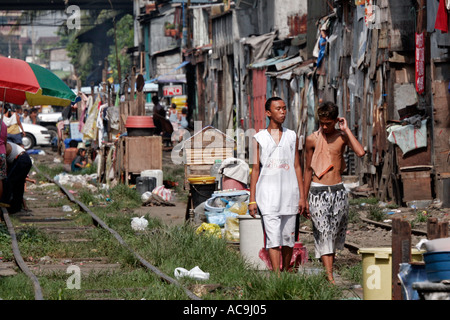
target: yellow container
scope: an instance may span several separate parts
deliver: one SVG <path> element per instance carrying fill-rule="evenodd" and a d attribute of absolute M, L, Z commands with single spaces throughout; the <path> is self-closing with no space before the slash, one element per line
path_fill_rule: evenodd
<path fill-rule="evenodd" d="M 183 96 L 176 96 L 172 97 L 171 102 L 171 103 L 175 103 L 177 107 L 176 108 L 176 109 L 180 115 L 182 110 L 185 107 L 187 107 L 187 96 L 185 95 L 181 95 Z"/>
<path fill-rule="evenodd" d="M 206 201 L 211 197 L 214 192 L 216 188 L 215 177 L 207 176 L 200 177 L 194 177 L 188 178 L 190 185 L 190 191 L 194 208 L 195 208 L 202 203 Z"/>
<path fill-rule="evenodd" d="M 363 296 L 364 300 L 392 300 L 392 248 L 387 247 L 385 248 L 362 248 L 357 252 L 362 255 L 363 287 Z M 423 261 L 422 251 L 415 249 L 411 249 L 411 261 L 416 262 Z"/>
<path fill-rule="evenodd" d="M 207 176 L 203 176 L 201 177 L 194 177 L 188 178 L 189 183 L 192 184 L 214 184 L 215 182 L 215 177 Z"/>

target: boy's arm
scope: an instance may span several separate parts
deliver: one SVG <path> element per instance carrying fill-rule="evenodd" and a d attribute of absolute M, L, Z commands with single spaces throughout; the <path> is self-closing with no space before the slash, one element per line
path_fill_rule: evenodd
<path fill-rule="evenodd" d="M 355 153 L 358 157 L 363 157 L 365 154 L 364 148 L 361 144 L 356 138 L 348 127 L 347 122 L 345 118 L 338 118 L 340 130 L 344 133 L 347 139 L 347 143 L 350 147 Z"/>
<path fill-rule="evenodd" d="M 299 143 L 299 139 L 298 138 L 296 139 L 295 160 L 294 165 L 297 178 L 300 195 L 299 206 L 299 214 L 303 214 L 306 208 L 306 200 L 304 190 L 304 185 L 302 169 L 301 167 L 298 147 Z"/>
<path fill-rule="evenodd" d="M 305 144 L 305 164 L 304 185 L 304 189 L 305 197 L 308 197 L 313 171 L 311 166 L 311 162 L 314 151 L 314 147 L 315 143 L 314 137 L 311 135 L 307 137 Z M 306 213 L 308 217 L 309 215 L 309 204 L 307 200 L 306 202 Z"/>
<path fill-rule="evenodd" d="M 248 210 L 249 208 L 249 214 L 253 217 L 255 217 L 257 213 L 256 194 L 256 184 L 258 180 L 259 176 L 260 167 L 259 150 L 259 145 L 255 139 L 253 139 L 253 161 L 251 178 L 250 185 L 250 194 Z"/>

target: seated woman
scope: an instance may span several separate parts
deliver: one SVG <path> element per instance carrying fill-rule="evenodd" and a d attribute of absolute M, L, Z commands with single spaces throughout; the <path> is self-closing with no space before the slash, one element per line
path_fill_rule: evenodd
<path fill-rule="evenodd" d="M 80 148 L 77 153 L 77 155 L 73 161 L 72 162 L 71 167 L 71 171 L 74 172 L 79 171 L 84 168 L 85 168 L 87 164 L 86 153 L 86 149 L 82 148 Z"/>

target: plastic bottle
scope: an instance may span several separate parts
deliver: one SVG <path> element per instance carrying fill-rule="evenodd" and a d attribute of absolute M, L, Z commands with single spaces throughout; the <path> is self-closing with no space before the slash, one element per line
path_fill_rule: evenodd
<path fill-rule="evenodd" d="M 215 177 L 218 184 L 217 186 L 220 191 L 221 189 L 222 180 L 221 182 L 222 175 L 219 173 L 219 169 L 221 166 L 222 160 L 218 159 L 216 159 L 214 164 L 211 168 L 210 171 L 210 175 Z"/>

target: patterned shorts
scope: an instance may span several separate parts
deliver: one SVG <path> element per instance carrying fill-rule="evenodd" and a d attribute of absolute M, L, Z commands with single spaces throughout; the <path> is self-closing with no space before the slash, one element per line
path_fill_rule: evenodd
<path fill-rule="evenodd" d="M 4 154 L 0 154 L 0 180 L 6 179 L 7 177 L 7 172 L 6 155 Z"/>
<path fill-rule="evenodd" d="M 330 186 L 311 186 L 308 199 L 311 217 L 313 224 L 313 232 L 315 244 L 315 257 L 319 258 L 323 255 L 335 253 L 338 250 L 342 250 L 344 246 L 347 228 L 348 214 L 349 205 L 348 200 L 348 193 L 342 184 Z"/>

